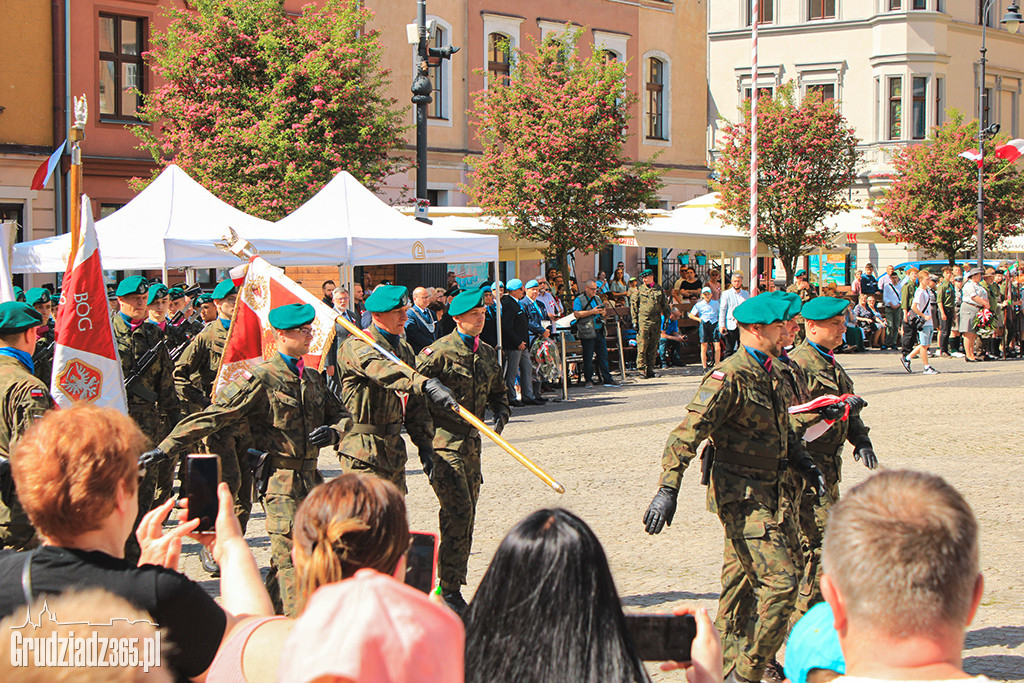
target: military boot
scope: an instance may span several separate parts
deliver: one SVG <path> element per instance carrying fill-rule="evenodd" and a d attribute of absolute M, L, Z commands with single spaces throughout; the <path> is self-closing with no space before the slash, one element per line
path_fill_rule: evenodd
<path fill-rule="evenodd" d="M 461 590 L 456 590 L 454 591 L 446 592 L 442 593 L 442 598 L 447 606 L 455 612 L 460 618 L 464 618 L 468 605 L 461 594 Z"/>

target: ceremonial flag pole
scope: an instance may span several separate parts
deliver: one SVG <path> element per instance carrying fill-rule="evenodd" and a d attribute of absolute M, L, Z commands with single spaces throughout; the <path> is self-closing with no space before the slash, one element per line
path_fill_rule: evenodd
<path fill-rule="evenodd" d="M 78 250 L 81 245 L 79 227 L 82 222 L 81 202 L 82 190 L 82 163 L 80 143 L 84 140 L 88 113 L 86 97 L 83 93 L 82 98 L 74 98 L 75 123 L 69 131 L 68 139 L 71 146 L 71 166 L 69 176 L 70 197 L 68 226 L 71 233 L 71 247 L 68 262 L 69 266 L 74 261 Z"/>
<path fill-rule="evenodd" d="M 757 289 L 759 284 L 757 256 L 758 250 L 758 167 L 757 144 L 757 108 L 759 96 L 758 79 L 758 49 L 757 51 L 760 0 L 754 0 L 753 4 L 751 22 L 752 33 L 751 48 L 751 105 L 750 110 L 751 150 L 750 173 L 750 208 L 749 217 L 750 239 L 750 289 L 752 297 L 758 293 Z"/>

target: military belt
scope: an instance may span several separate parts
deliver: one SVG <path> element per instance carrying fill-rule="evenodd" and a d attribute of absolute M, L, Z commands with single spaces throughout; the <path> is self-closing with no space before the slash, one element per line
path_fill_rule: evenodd
<path fill-rule="evenodd" d="M 446 422 L 443 424 L 436 424 L 440 428 L 455 434 L 471 438 L 479 436 L 479 430 L 465 423 L 450 423 Z"/>
<path fill-rule="evenodd" d="M 395 436 L 401 433 L 402 423 L 396 423 L 384 425 L 377 425 L 356 423 L 349 426 L 347 430 L 348 433 L 374 435 L 383 437 L 390 436 Z"/>
<path fill-rule="evenodd" d="M 784 469 L 788 466 L 788 459 L 782 458 L 763 456 L 726 451 L 720 449 L 716 447 L 714 458 L 715 462 L 735 465 L 769 471 L 780 471 Z"/>
<path fill-rule="evenodd" d="M 314 471 L 317 467 L 317 460 L 313 459 L 306 459 L 274 455 L 270 461 L 275 469 L 283 469 L 303 472 Z"/>

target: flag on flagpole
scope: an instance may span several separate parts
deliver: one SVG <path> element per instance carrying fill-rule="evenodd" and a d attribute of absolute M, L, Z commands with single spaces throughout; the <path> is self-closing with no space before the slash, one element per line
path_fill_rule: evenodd
<path fill-rule="evenodd" d="M 33 190 L 43 190 L 59 162 L 67 143 L 66 139 L 38 168 L 34 175 L 30 189 Z"/>
<path fill-rule="evenodd" d="M 0 223 L 0 257 L 0 302 L 14 301 L 15 298 L 8 256 L 12 245 L 12 236 L 15 235 L 16 224 L 10 221 Z"/>
<path fill-rule="evenodd" d="M 1015 161 L 1024 154 L 1024 139 L 1013 139 L 1006 144 L 996 147 L 995 154 L 998 158 L 1011 162 Z"/>
<path fill-rule="evenodd" d="M 214 396 L 223 388 L 236 380 L 248 378 L 253 368 L 276 353 L 272 329 L 268 321 L 268 314 L 273 308 L 294 303 L 308 303 L 316 309 L 316 317 L 312 323 L 313 337 L 309 352 L 303 359 L 305 367 L 321 369 L 334 338 L 336 312 L 285 275 L 283 270 L 271 265 L 261 257 L 255 255 L 250 261 L 239 291 L 232 321 L 213 390 Z M 240 271 L 232 269 L 232 278 L 237 277 Z"/>
<path fill-rule="evenodd" d="M 983 165 L 983 157 L 977 149 L 972 149 L 962 152 L 957 156 L 973 161 L 977 164 L 979 168 Z"/>
<path fill-rule="evenodd" d="M 59 407 L 68 407 L 77 402 L 84 401 L 128 413 L 121 365 L 116 349 L 97 239 L 89 196 L 82 194 L 80 245 L 73 260 L 69 261 L 64 279 L 56 320 L 51 394 Z"/>

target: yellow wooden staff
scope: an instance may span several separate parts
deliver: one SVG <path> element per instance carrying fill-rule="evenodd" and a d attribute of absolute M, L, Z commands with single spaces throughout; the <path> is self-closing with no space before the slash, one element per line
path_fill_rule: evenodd
<path fill-rule="evenodd" d="M 465 420 L 508 453 L 559 494 L 565 493 L 565 488 L 508 442 L 470 411 L 460 405 L 457 412 Z M 416 371 L 392 353 L 380 345 L 368 334 L 342 316 L 338 316 L 335 321 L 341 325 L 350 333 L 370 345 L 391 361 L 411 370 Z"/>

